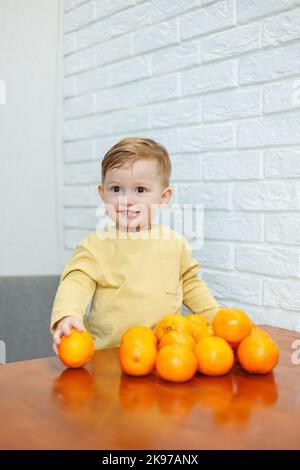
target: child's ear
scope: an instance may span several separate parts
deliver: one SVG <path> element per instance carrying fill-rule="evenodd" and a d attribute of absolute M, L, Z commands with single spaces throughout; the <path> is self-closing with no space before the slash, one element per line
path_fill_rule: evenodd
<path fill-rule="evenodd" d="M 161 204 L 163 205 L 167 205 L 169 202 L 173 194 L 173 191 L 171 187 L 168 187 L 164 189 L 161 195 Z"/>
<path fill-rule="evenodd" d="M 98 192 L 101 199 L 104 200 L 104 189 L 101 183 L 99 186 L 98 184 Z"/>

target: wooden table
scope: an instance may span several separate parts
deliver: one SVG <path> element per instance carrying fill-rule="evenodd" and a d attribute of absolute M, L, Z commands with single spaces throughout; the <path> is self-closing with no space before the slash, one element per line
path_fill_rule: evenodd
<path fill-rule="evenodd" d="M 263 376 L 245 374 L 237 365 L 228 376 L 213 378 L 198 375 L 187 384 L 173 384 L 162 381 L 154 374 L 144 378 L 134 378 L 121 375 L 117 348 L 97 351 L 91 364 L 84 369 L 73 370 L 65 369 L 57 357 L 12 363 L 0 366 L 0 449 L 7 449 L 300 449 L 300 365 L 292 364 L 292 344 L 295 339 L 300 339 L 300 334 L 287 330 L 264 326 L 279 345 L 281 354 L 280 361 L 273 373 Z"/>

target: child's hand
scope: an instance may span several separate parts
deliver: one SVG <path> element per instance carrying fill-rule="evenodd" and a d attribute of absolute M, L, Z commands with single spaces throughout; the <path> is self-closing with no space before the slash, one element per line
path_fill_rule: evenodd
<path fill-rule="evenodd" d="M 55 331 L 53 335 L 53 349 L 58 356 L 58 346 L 60 343 L 61 339 L 60 339 L 62 335 L 64 335 L 69 336 L 71 332 L 72 327 L 76 328 L 79 331 L 83 331 L 87 330 L 85 329 L 83 321 L 74 316 L 66 316 L 58 322 Z"/>

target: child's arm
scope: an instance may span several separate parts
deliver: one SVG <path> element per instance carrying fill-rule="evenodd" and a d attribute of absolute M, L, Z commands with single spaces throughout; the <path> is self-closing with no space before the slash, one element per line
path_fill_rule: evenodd
<path fill-rule="evenodd" d="M 59 338 L 64 332 L 68 333 L 70 327 L 74 326 L 79 330 L 83 325 L 83 318 L 87 308 L 96 290 L 98 275 L 98 267 L 95 256 L 91 247 L 86 246 L 79 244 L 75 249 L 69 261 L 66 265 L 61 276 L 59 285 L 57 290 L 52 309 L 50 326 L 52 334 L 58 331 L 54 338 L 54 343 L 59 344 Z"/>
<path fill-rule="evenodd" d="M 183 283 L 183 304 L 187 306 L 193 313 L 200 313 L 206 316 L 211 321 L 214 316 L 221 307 L 218 303 L 208 288 L 205 282 L 198 277 L 198 273 L 200 269 L 200 264 L 192 255 L 191 250 L 186 239 L 185 238 L 181 258 L 181 276 Z"/>

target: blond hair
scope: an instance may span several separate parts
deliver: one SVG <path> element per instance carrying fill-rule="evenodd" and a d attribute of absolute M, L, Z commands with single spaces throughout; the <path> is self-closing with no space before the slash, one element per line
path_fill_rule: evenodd
<path fill-rule="evenodd" d="M 102 177 L 102 183 L 104 183 L 105 177 L 108 170 L 120 167 L 128 163 L 133 164 L 135 161 L 143 159 L 148 160 L 153 160 L 157 161 L 162 182 L 165 187 L 169 186 L 169 182 L 172 168 L 169 155 L 165 147 L 151 139 L 139 137 L 128 137 L 123 139 L 113 146 L 105 155 L 101 163 Z"/>

